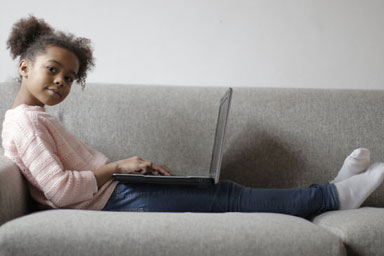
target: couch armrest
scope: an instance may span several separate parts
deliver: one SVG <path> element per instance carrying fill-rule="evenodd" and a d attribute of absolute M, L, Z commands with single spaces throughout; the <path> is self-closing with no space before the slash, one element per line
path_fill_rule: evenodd
<path fill-rule="evenodd" d="M 29 195 L 27 186 L 26 182 L 19 169 L 12 161 L 3 155 L 3 150 L 0 146 L 0 226 L 6 222 L 10 220 L 24 215 L 29 212 Z"/>

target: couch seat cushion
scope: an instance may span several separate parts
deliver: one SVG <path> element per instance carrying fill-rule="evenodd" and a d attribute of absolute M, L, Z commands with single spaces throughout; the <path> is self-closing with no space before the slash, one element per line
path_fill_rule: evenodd
<path fill-rule="evenodd" d="M 314 218 L 313 222 L 322 227 L 339 236 L 343 241 L 347 248 L 348 255 L 368 255 L 373 256 L 375 255 L 380 256 L 384 255 L 384 208 L 377 208 L 365 207 L 354 210 L 336 211 L 324 213 Z"/>
<path fill-rule="evenodd" d="M 35 255 L 152 255 L 267 255 L 344 255 L 345 249 L 340 239 L 335 235 L 306 220 L 286 215 L 262 213 L 229 213 L 215 214 L 193 213 L 147 213 L 125 212 L 103 212 L 79 210 L 52 210 L 36 213 L 13 220 L 0 227 L 0 256 Z"/>

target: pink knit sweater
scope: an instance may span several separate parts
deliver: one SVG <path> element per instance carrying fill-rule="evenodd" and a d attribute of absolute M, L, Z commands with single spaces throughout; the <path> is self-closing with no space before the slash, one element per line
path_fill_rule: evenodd
<path fill-rule="evenodd" d="M 97 210 L 101 210 L 105 205 L 118 182 L 110 180 L 100 188 L 97 187 L 96 179 L 92 171 L 106 164 L 108 160 L 106 156 L 86 145 L 73 135 L 56 119 L 45 111 L 44 107 L 23 105 L 17 107 L 6 112 L 2 132 L 2 142 L 5 155 L 16 163 L 29 183 L 30 193 L 37 202 L 49 208 L 67 208 Z"/>

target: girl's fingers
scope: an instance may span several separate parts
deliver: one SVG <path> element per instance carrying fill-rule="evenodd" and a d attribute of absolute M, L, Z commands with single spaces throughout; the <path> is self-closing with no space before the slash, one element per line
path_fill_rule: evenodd
<path fill-rule="evenodd" d="M 157 175 L 174 176 L 174 175 L 169 168 L 164 165 L 154 164 L 152 162 L 145 160 L 140 160 L 138 164 L 137 172 L 144 175 L 146 174 L 153 175 Z"/>
<path fill-rule="evenodd" d="M 145 160 L 141 163 L 146 167 L 152 168 L 152 162 Z"/>
<path fill-rule="evenodd" d="M 143 162 L 138 165 L 138 169 L 139 173 L 145 175 L 143 174 L 148 174 L 148 173 L 150 170 L 150 165 L 148 161 L 147 162 Z"/>
<path fill-rule="evenodd" d="M 170 169 L 167 168 L 169 167 L 164 166 L 168 172 L 169 172 L 171 176 L 175 176 Z"/>
<path fill-rule="evenodd" d="M 160 166 L 162 167 L 164 171 L 169 175 L 167 176 L 174 176 L 174 175 L 168 167 L 164 165 Z"/>
<path fill-rule="evenodd" d="M 158 170 L 161 174 L 168 176 L 173 176 L 172 172 L 165 166 L 163 165 L 154 165 L 154 169 Z"/>
<path fill-rule="evenodd" d="M 147 173 L 147 169 L 148 168 L 144 167 L 141 169 L 142 170 L 138 172 L 143 175 Z"/>

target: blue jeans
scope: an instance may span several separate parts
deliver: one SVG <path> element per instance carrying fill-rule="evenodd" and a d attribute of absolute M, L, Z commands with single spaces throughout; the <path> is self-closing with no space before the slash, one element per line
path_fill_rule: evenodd
<path fill-rule="evenodd" d="M 163 185 L 133 184 L 119 183 L 112 194 L 103 211 L 134 211 L 157 212 L 266 212 L 287 214 L 306 218 L 327 211 L 339 209 L 338 194 L 334 184 L 314 185 L 304 189 L 261 189 L 246 187 L 231 181 L 221 181 L 217 184 L 208 188 L 202 188 L 187 186 Z"/>

